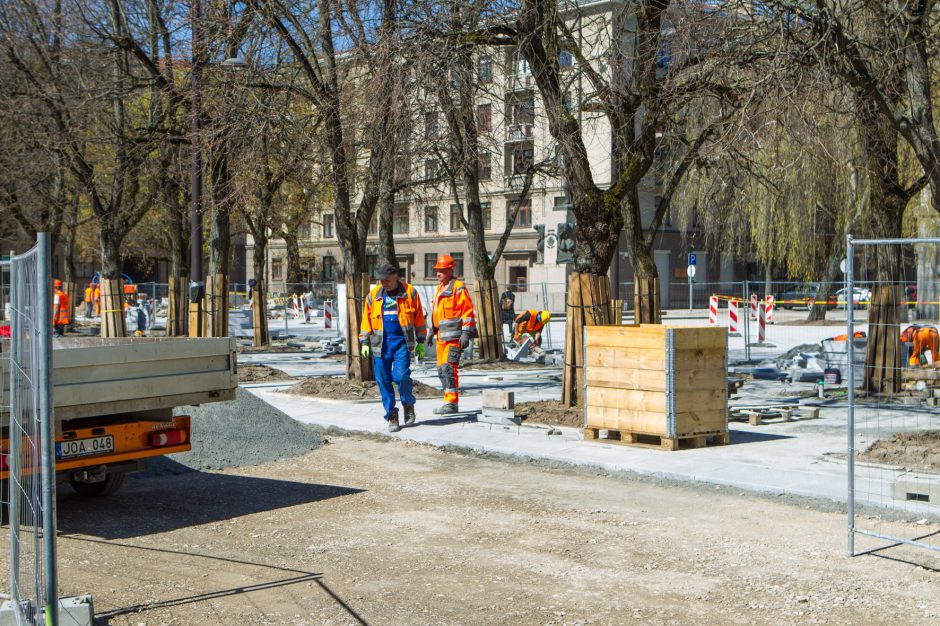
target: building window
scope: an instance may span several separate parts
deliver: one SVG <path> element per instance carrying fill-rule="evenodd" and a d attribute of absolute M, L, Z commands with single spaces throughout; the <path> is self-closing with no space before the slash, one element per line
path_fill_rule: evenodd
<path fill-rule="evenodd" d="M 334 280 L 335 263 L 335 259 L 332 255 L 323 256 L 322 263 L 321 281 L 328 282 Z"/>
<path fill-rule="evenodd" d="M 480 132 L 488 132 L 492 130 L 492 105 L 488 103 L 486 104 L 477 105 L 476 117 L 478 130 Z"/>
<path fill-rule="evenodd" d="M 486 181 L 491 179 L 492 175 L 491 154 L 483 154 L 479 156 L 478 167 L 478 178 L 482 181 Z"/>
<path fill-rule="evenodd" d="M 436 263 L 437 255 L 433 253 L 426 253 L 424 261 L 425 269 L 425 278 L 432 278 L 436 276 L 436 271 L 435 267 Z"/>
<path fill-rule="evenodd" d="M 507 147 L 506 160 L 506 176 L 523 174 L 534 164 L 534 150 L 530 145 L 516 146 L 511 145 Z"/>
<path fill-rule="evenodd" d="M 278 258 L 274 258 L 271 262 L 271 281 L 282 279 L 282 268 L 283 264 L 282 259 Z"/>
<path fill-rule="evenodd" d="M 573 53 L 569 50 L 562 50 L 559 54 L 559 65 L 561 69 L 570 69 L 573 65 Z"/>
<path fill-rule="evenodd" d="M 532 227 L 532 219 L 531 200 L 527 199 L 522 202 L 513 227 Z M 517 200 L 507 201 L 507 222 L 511 218 L 513 209 L 514 210 Z"/>
<path fill-rule="evenodd" d="M 531 96 L 519 99 L 514 97 L 509 100 L 508 105 L 507 116 L 513 125 L 533 125 L 535 118 L 535 110 L 534 97 Z"/>
<path fill-rule="evenodd" d="M 435 159 L 429 159 L 425 161 L 425 180 L 432 181 L 438 178 L 439 166 L 439 162 Z"/>
<path fill-rule="evenodd" d="M 527 275 L 527 266 L 509 266 L 509 283 L 515 292 L 526 292 L 528 284 Z"/>
<path fill-rule="evenodd" d="M 425 224 L 424 228 L 425 232 L 438 232 L 438 206 L 427 206 L 425 209 Z"/>
<path fill-rule="evenodd" d="M 431 140 L 437 138 L 439 130 L 438 116 L 438 112 L 429 112 L 425 114 L 425 139 Z"/>
<path fill-rule="evenodd" d="M 454 275 L 461 277 L 464 275 L 464 256 L 463 252 L 454 252 L 450 254 L 453 257 L 455 265 L 454 271 Z"/>
<path fill-rule="evenodd" d="M 405 204 L 399 204 L 394 207 L 392 226 L 392 230 L 393 234 L 407 234 L 410 230 L 409 218 L 410 210 L 409 205 Z"/>
<path fill-rule="evenodd" d="M 492 59 L 487 56 L 483 56 L 478 59 L 477 67 L 478 79 L 479 83 L 484 84 L 492 82 L 493 73 L 492 66 Z"/>
<path fill-rule="evenodd" d="M 334 213 L 325 213 L 323 217 L 322 235 L 324 239 L 331 238 L 334 236 Z"/>
<path fill-rule="evenodd" d="M 300 225 L 298 229 L 298 238 L 301 239 L 306 240 L 310 239 L 311 235 L 311 226 L 309 222 L 305 222 Z"/>
<path fill-rule="evenodd" d="M 487 202 L 481 202 L 481 210 L 483 226 L 484 230 L 490 230 L 492 227 L 492 216 L 491 203 Z"/>
<path fill-rule="evenodd" d="M 566 196 L 555 196 L 553 200 L 553 210 L 560 211 L 569 209 L 571 205 L 570 205 Z"/>
<path fill-rule="evenodd" d="M 378 254 L 366 254 L 366 270 L 369 275 L 372 279 L 376 279 L 375 273 L 377 268 L 378 260 Z"/>
<path fill-rule="evenodd" d="M 462 219 L 462 206 L 458 204 L 450 204 L 450 231 L 459 231 L 464 230 Z"/>

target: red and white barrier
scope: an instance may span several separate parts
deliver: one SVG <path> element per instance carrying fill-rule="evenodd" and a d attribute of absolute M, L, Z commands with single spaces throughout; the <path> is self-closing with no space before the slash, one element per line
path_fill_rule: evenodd
<path fill-rule="evenodd" d="M 324 300 L 324 328 L 332 328 L 332 307 L 333 303 L 332 300 Z"/>
<path fill-rule="evenodd" d="M 709 300 L 709 326 L 716 326 L 718 323 L 718 296 L 712 295 Z"/>
<path fill-rule="evenodd" d="M 752 293 L 750 297 L 750 315 L 751 319 L 757 319 L 758 315 L 758 297 L 756 293 Z"/>
<path fill-rule="evenodd" d="M 766 319 L 767 324 L 773 324 L 773 316 L 775 305 L 775 301 L 774 296 L 770 295 L 765 295 Z"/>
<path fill-rule="evenodd" d="M 735 336 L 739 336 L 739 332 L 738 328 L 739 322 L 739 306 L 738 301 L 733 299 L 728 301 L 729 325 L 729 335 Z"/>
<path fill-rule="evenodd" d="M 758 343 L 764 343 L 766 336 L 766 317 L 767 307 L 766 303 L 759 307 L 758 334 Z"/>

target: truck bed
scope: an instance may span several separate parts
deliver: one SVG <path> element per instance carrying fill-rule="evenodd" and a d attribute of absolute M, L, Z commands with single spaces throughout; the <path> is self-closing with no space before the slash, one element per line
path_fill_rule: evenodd
<path fill-rule="evenodd" d="M 235 342 L 233 338 L 123 338 L 68 337 L 53 339 L 53 379 L 54 417 L 57 422 L 76 418 L 146 411 L 160 411 L 179 406 L 200 404 L 234 399 L 237 385 Z M 0 371 L 3 377 L 3 406 L 9 403 L 9 360 L 0 358 Z"/>

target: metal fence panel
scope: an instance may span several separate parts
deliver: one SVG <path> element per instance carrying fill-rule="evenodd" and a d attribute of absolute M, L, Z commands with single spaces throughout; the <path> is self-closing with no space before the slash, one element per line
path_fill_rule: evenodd
<path fill-rule="evenodd" d="M 11 291 L 9 349 L 2 353 L 10 362 L 9 396 L 3 399 L 7 418 L 9 449 L 6 457 L 8 469 L 8 494 L 10 594 L 17 624 L 58 624 L 58 615 L 50 608 L 58 605 L 55 534 L 55 449 L 52 419 L 51 368 L 52 303 L 51 274 L 51 252 L 48 234 L 40 233 L 38 245 L 25 254 L 13 257 L 9 263 Z"/>
<path fill-rule="evenodd" d="M 918 258 L 917 267 L 921 268 L 921 257 L 932 259 L 928 266 L 940 259 L 940 239 L 880 240 L 854 240 L 848 237 L 846 272 L 847 294 L 861 285 L 872 292 L 866 335 L 846 344 L 846 358 L 850 382 L 847 391 L 848 549 L 851 556 L 865 551 L 856 550 L 856 540 L 860 537 L 877 540 L 878 550 L 898 545 L 909 545 L 940 552 L 940 534 L 935 532 L 914 536 L 899 536 L 882 527 L 878 517 L 856 515 L 859 506 L 895 509 L 927 520 L 940 518 L 940 469 L 937 465 L 935 448 L 940 441 L 940 369 L 940 337 L 935 316 L 926 317 L 938 304 L 912 293 L 910 274 L 911 259 Z M 861 329 L 854 306 L 846 309 L 846 337 L 853 337 Z M 938 293 L 936 267 L 926 275 L 921 273 L 919 282 L 924 292 Z M 877 277 L 864 283 L 855 279 L 861 273 Z"/>

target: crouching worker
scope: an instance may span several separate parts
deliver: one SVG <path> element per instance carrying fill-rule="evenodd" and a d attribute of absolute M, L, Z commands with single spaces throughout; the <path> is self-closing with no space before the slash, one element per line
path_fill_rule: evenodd
<path fill-rule="evenodd" d="M 455 262 L 451 255 L 444 254 L 439 256 L 435 265 L 436 275 L 440 283 L 435 292 L 432 310 L 432 335 L 437 341 L 436 349 L 438 370 L 444 393 L 444 404 L 433 412 L 438 415 L 447 415 L 459 412 L 458 399 L 458 366 L 462 352 L 469 346 L 471 335 L 475 328 L 475 320 L 471 298 L 464 282 L 454 277 Z"/>
<path fill-rule="evenodd" d="M 533 310 L 526 310 L 519 314 L 515 319 L 514 341 L 518 344 L 522 343 L 525 335 L 530 336 L 536 346 L 541 346 L 541 337 L 543 329 L 550 319 L 550 312 L 546 310 L 540 312 Z"/>
<path fill-rule="evenodd" d="M 426 323 L 419 296 L 412 286 L 399 279 L 398 269 L 387 263 L 378 270 L 379 281 L 371 290 L 364 302 L 360 332 L 360 353 L 365 358 L 373 355 L 376 381 L 380 391 L 389 432 L 396 432 L 401 430 L 393 383 L 397 384 L 404 412 L 404 425 L 409 426 L 415 423 L 415 401 L 410 366 L 412 353 L 416 353 L 420 360 L 425 356 Z"/>
<path fill-rule="evenodd" d="M 931 364 L 940 362 L 940 334 L 936 328 L 929 326 L 910 325 L 900 333 L 900 341 L 908 346 L 910 352 L 909 361 L 910 366 L 919 366 L 924 362 L 926 353 L 930 351 Z"/>

